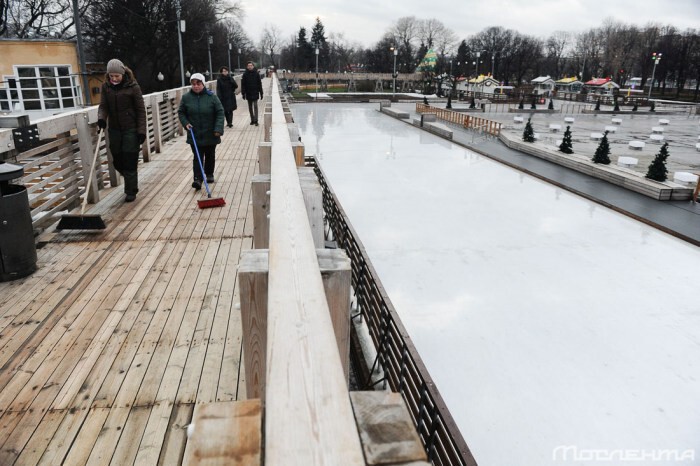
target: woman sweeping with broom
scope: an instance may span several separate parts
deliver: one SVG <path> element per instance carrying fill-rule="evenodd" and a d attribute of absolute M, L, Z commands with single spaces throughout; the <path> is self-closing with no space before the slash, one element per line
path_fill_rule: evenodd
<path fill-rule="evenodd" d="M 193 180 L 192 187 L 196 190 L 201 189 L 203 179 L 208 183 L 214 183 L 215 157 L 216 147 L 221 141 L 221 136 L 224 130 L 224 110 L 220 101 L 213 92 L 205 88 L 203 74 L 196 73 L 191 76 L 191 90 L 182 96 L 178 112 L 179 120 L 188 132 L 187 137 L 187 143 L 191 145 L 193 154 Z M 201 170 L 200 163 L 203 165 L 204 177 Z"/>

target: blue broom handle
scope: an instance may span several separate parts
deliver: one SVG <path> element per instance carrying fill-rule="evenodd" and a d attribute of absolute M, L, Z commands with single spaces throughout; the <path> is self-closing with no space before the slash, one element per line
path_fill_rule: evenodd
<path fill-rule="evenodd" d="M 192 126 L 189 130 L 191 135 L 197 158 L 201 171 L 203 179 L 204 184 L 207 192 L 208 198 L 211 198 L 211 192 L 208 184 L 206 178 L 206 174 L 205 174 L 201 158 L 198 149 Z"/>

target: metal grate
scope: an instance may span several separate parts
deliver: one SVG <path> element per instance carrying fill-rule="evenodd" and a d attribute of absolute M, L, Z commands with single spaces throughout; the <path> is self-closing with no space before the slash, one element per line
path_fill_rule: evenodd
<path fill-rule="evenodd" d="M 327 231 L 337 243 L 338 247 L 345 250 L 352 263 L 352 285 L 358 313 L 366 322 L 377 353 L 375 364 L 380 364 L 384 370 L 386 382 L 392 390 L 402 394 L 430 461 L 436 465 L 453 465 L 476 466 L 476 462 L 411 340 L 378 277 L 359 238 L 349 222 L 334 193 L 326 181 L 322 170 L 314 159 L 307 159 L 307 165 L 313 166 L 323 190 L 323 200 Z"/>

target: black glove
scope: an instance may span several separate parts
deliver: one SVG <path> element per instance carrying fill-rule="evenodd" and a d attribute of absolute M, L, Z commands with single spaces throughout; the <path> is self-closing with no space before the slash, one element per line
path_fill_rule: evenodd
<path fill-rule="evenodd" d="M 260 100 L 264 99 L 263 98 L 263 93 L 261 90 L 260 95 Z"/>
<path fill-rule="evenodd" d="M 100 129 L 105 129 L 107 125 L 106 121 L 103 119 L 98 119 L 97 124 Z"/>
<path fill-rule="evenodd" d="M 146 135 L 144 134 L 138 134 L 137 136 L 139 143 L 139 144 L 143 144 L 146 139 Z"/>
<path fill-rule="evenodd" d="M 245 100 L 246 100 L 246 94 L 242 93 L 241 92 L 242 99 Z"/>

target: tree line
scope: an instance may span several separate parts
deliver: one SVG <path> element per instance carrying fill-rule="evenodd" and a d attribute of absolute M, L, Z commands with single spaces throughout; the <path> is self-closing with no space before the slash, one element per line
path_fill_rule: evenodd
<path fill-rule="evenodd" d="M 269 63 L 299 71 L 315 71 L 314 43 L 320 44 L 319 63 L 318 67 L 321 72 L 347 72 L 360 69 L 369 72 L 392 73 L 394 64 L 393 47 L 398 50 L 396 57 L 397 71 L 401 73 L 413 73 L 428 49 L 433 49 L 438 57 L 434 76 L 473 77 L 477 74 L 491 74 L 505 85 L 518 86 L 536 77 L 548 75 L 555 79 L 573 76 L 585 81 L 595 77 L 610 78 L 623 87 L 628 85 L 631 77 L 641 77 L 641 87 L 647 86 L 654 66 L 653 53 L 662 54 L 654 72 L 655 93 L 667 94 L 667 87 L 672 87 L 675 97 L 691 81 L 696 101 L 700 87 L 700 29 L 681 30 L 671 25 L 648 24 L 642 27 L 626 24 L 608 19 L 599 27 L 576 34 L 559 30 L 544 39 L 496 26 L 488 27 L 469 37 L 460 39 L 438 19 L 420 19 L 410 16 L 400 18 L 390 26 L 380 40 L 370 48 L 347 41 L 343 35 L 331 33 L 326 36 L 322 22 L 317 18 L 309 41 L 305 27 L 285 43 L 277 37 L 277 50 L 267 49 Z M 266 28 L 262 36 L 275 35 Z"/>
<path fill-rule="evenodd" d="M 401 73 L 413 73 L 428 49 L 434 49 L 438 58 L 433 76 L 471 77 L 490 73 L 505 85 L 523 84 L 538 76 L 548 75 L 556 79 L 575 76 L 584 81 L 597 77 L 609 77 L 622 86 L 627 85 L 631 77 L 639 77 L 645 87 L 654 67 L 653 53 L 663 54 L 654 72 L 655 87 L 662 94 L 677 95 L 688 83 L 692 83 L 696 101 L 700 90 L 700 29 L 681 30 L 671 25 L 648 24 L 644 26 L 631 25 L 608 19 L 599 27 L 576 34 L 558 30 L 545 39 L 497 26 L 488 27 L 473 35 L 461 39 L 438 19 L 423 19 L 412 16 L 401 17 L 389 26 L 382 37 L 371 48 L 348 40 L 342 32 L 328 32 L 319 17 L 309 29 L 303 26 L 291 37 L 283 38 L 277 25 L 267 25 L 259 32 L 259 41 L 252 40 L 243 29 L 244 11 L 241 0 L 111 0 L 78 0 L 78 6 L 88 61 L 105 63 L 116 56 L 132 67 L 145 92 L 180 85 L 177 27 L 177 10 L 186 24 L 182 37 L 185 68 L 192 72 L 214 72 L 229 61 L 229 43 L 232 68 L 240 61 L 254 60 L 261 66 L 273 66 L 298 71 L 315 71 L 317 59 L 319 71 L 340 72 L 360 71 L 390 73 L 394 70 L 394 49 L 396 49 L 396 70 Z M 75 39 L 72 0 L 0 0 L 0 37 Z M 211 52 L 213 70 L 209 70 L 208 45 Z M 158 72 L 164 76 L 164 83 L 157 82 Z"/>

